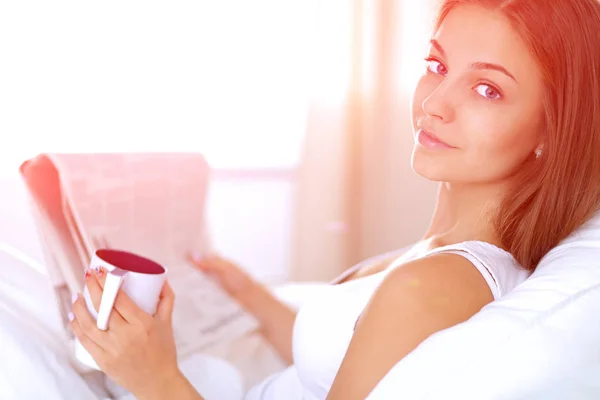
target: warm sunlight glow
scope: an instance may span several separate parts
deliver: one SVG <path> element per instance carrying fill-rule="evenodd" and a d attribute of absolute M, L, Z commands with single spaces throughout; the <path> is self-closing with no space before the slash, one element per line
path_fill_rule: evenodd
<path fill-rule="evenodd" d="M 410 93 L 420 76 L 424 70 L 424 63 L 423 59 L 426 55 L 427 47 L 436 1 L 432 0 L 421 1 L 409 0 L 402 0 L 402 7 L 399 8 L 400 15 L 398 19 L 401 23 L 401 51 L 399 52 L 400 62 L 396 65 L 400 65 L 399 84 L 401 93 Z"/>
<path fill-rule="evenodd" d="M 361 81 L 364 93 L 370 94 L 374 89 L 376 76 L 374 72 L 374 67 L 376 60 L 375 44 L 377 39 L 377 27 L 375 23 L 377 20 L 376 14 L 377 10 L 375 2 L 368 1 L 362 3 L 362 30 L 361 34 L 362 58 L 359 62 L 362 73 L 361 76 Z"/>
<path fill-rule="evenodd" d="M 0 131 L 12 139 L 1 148 L 0 169 L 13 168 L 22 160 L 42 151 L 87 152 L 122 151 L 202 151 L 214 166 L 237 167 L 292 167 L 297 164 L 305 131 L 308 106 L 312 98 L 326 104 L 338 104 L 346 94 L 351 64 L 349 55 L 350 5 L 342 7 L 344 1 L 238 0 L 202 1 L 184 2 L 110 2 L 68 4 L 38 3 L 34 9 L 21 2 L 4 2 L 0 8 L 0 36 L 12 39 L 0 41 L 0 52 L 9 63 L 2 63 L 3 86 L 0 95 L 1 120 Z"/>
<path fill-rule="evenodd" d="M 311 64 L 311 92 L 319 104 L 339 106 L 345 100 L 348 90 L 352 65 L 352 50 L 351 46 L 352 28 L 352 17 L 350 3 L 345 0 L 335 0 L 318 2 L 318 17 L 311 36 L 311 45 L 315 52 L 314 59 Z M 343 3 L 349 3 L 345 8 Z"/>

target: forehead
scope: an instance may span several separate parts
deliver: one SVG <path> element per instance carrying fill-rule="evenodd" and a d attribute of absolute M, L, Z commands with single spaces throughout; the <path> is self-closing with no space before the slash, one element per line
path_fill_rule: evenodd
<path fill-rule="evenodd" d="M 499 12 L 475 5 L 463 5 L 455 8 L 448 13 L 434 37 L 445 50 L 450 62 L 456 65 L 477 62 L 500 64 L 512 73 L 519 82 L 524 82 L 533 78 L 539 78 L 539 68 L 532 53 L 517 31 L 513 28 L 508 20 Z"/>

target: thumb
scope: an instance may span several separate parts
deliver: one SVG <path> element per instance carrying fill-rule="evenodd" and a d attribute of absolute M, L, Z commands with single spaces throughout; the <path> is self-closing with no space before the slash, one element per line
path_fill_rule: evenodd
<path fill-rule="evenodd" d="M 165 282 L 162 289 L 160 294 L 159 301 L 156 314 L 159 319 L 163 321 L 171 321 L 174 305 L 175 295 L 167 280 Z"/>
<path fill-rule="evenodd" d="M 188 254 L 188 259 L 193 265 L 197 267 L 204 272 L 210 272 L 214 267 L 213 263 L 208 262 L 208 257 L 202 255 L 201 253 L 197 252 L 192 252 Z"/>

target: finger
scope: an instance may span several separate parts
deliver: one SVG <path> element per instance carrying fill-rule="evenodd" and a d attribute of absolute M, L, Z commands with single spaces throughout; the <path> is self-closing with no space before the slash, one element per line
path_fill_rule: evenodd
<path fill-rule="evenodd" d="M 187 258 L 191 263 L 203 270 L 207 271 L 213 269 L 215 265 L 214 261 L 217 256 L 213 254 L 203 254 L 199 252 L 195 251 L 195 252 L 188 253 Z"/>
<path fill-rule="evenodd" d="M 157 309 L 156 315 L 160 320 L 169 322 L 171 320 L 174 306 L 175 296 L 174 292 L 166 280 L 160 295 L 159 303 Z"/>
<path fill-rule="evenodd" d="M 104 350 L 108 350 L 110 347 L 110 343 L 105 332 L 97 328 L 96 322 L 89 312 L 82 296 L 78 295 L 73 304 L 73 311 L 74 317 L 77 321 L 82 332 L 89 338 Z"/>
<path fill-rule="evenodd" d="M 148 327 L 153 320 L 152 316 L 147 313 L 138 306 L 123 290 L 119 290 L 114 303 L 114 307 L 126 322 L 132 324 L 140 324 L 146 327 Z"/>
<path fill-rule="evenodd" d="M 203 254 L 201 252 L 197 251 L 189 251 L 191 252 L 187 252 L 186 255 L 187 260 L 192 262 L 193 263 L 201 263 L 204 258 L 205 258 Z"/>
<path fill-rule="evenodd" d="M 206 266 L 204 262 L 204 259 L 199 253 L 195 252 L 191 252 L 193 253 L 189 253 L 186 255 L 186 259 L 194 266 L 203 271 L 205 270 Z"/>
<path fill-rule="evenodd" d="M 79 323 L 79 322 L 73 314 L 70 314 L 70 318 L 71 320 L 69 324 L 70 328 L 83 347 L 87 350 L 96 362 L 100 365 L 102 359 L 104 359 L 106 355 L 106 351 L 103 349 L 89 337 L 84 333 Z"/>
<path fill-rule="evenodd" d="M 103 283 L 102 286 L 96 277 L 95 269 L 87 268 L 85 273 L 85 283 L 89 293 L 94 309 L 98 312 L 99 310 L 102 297 L 103 287 Z"/>
<path fill-rule="evenodd" d="M 86 271 L 86 287 L 87 287 L 94 307 L 97 313 L 99 311 L 101 302 L 104 285 L 106 278 L 106 270 L 102 267 L 98 267 L 89 270 L 94 273 L 89 275 Z M 120 313 L 113 308 L 110 314 L 108 324 L 108 329 L 120 331 L 127 323 Z"/>
<path fill-rule="evenodd" d="M 95 268 L 94 267 L 94 271 L 98 285 L 103 289 L 105 284 L 107 271 L 104 267 L 99 266 Z"/>

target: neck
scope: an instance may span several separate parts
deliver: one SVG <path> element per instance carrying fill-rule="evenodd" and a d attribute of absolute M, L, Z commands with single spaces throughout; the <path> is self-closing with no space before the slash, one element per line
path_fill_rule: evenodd
<path fill-rule="evenodd" d="M 428 229 L 423 239 L 435 242 L 439 245 L 451 244 L 469 240 L 480 240 L 496 244 L 498 241 L 493 228 L 493 219 L 496 215 L 496 208 L 503 188 L 501 184 L 461 184 L 446 182 L 442 182 L 439 187 L 433 215 Z"/>

